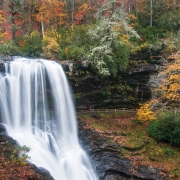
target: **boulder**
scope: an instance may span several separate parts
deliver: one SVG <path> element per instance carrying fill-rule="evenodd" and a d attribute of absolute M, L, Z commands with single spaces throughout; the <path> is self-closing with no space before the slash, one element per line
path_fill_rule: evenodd
<path fill-rule="evenodd" d="M 101 114 L 97 113 L 93 113 L 92 115 L 91 113 L 91 117 L 93 117 L 95 119 L 101 119 Z"/>

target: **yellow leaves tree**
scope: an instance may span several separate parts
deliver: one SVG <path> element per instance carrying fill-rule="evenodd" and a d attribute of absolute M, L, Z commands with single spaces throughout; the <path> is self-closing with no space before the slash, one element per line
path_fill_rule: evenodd
<path fill-rule="evenodd" d="M 166 69 L 157 75 L 163 77 L 163 80 L 159 86 L 155 91 L 155 93 L 159 94 L 159 95 L 158 99 L 149 101 L 144 104 L 141 104 L 139 109 L 137 111 L 137 119 L 143 122 L 149 120 L 153 120 L 155 116 L 152 110 L 153 109 L 152 107 L 157 105 L 159 104 L 162 110 L 164 110 L 163 109 L 169 101 L 175 100 L 179 100 L 180 98 L 180 53 L 178 52 L 176 52 L 168 57 L 168 59 L 172 61 L 170 65 L 168 65 Z M 159 111 L 155 112 L 158 113 L 158 112 Z"/>
<path fill-rule="evenodd" d="M 2 11 L 0 11 L 0 42 L 2 42 L 4 40 L 5 34 L 3 31 L 3 27 L 2 24 L 4 20 L 2 13 Z"/>
<path fill-rule="evenodd" d="M 169 55 L 169 59 L 175 59 L 164 71 L 159 74 L 159 76 L 166 76 L 166 78 L 164 78 L 164 81 L 159 87 L 156 91 L 160 92 L 160 100 L 167 100 L 165 101 L 171 100 L 180 99 L 180 55 L 178 52 L 174 54 L 170 56 Z"/>
<path fill-rule="evenodd" d="M 56 40 L 50 37 L 46 36 L 45 36 L 43 40 L 43 46 L 42 48 L 44 53 L 48 58 L 53 59 L 57 58 L 58 53 L 59 49 L 59 45 L 56 41 Z"/>
<path fill-rule="evenodd" d="M 150 103 L 148 102 L 144 104 L 141 104 L 139 109 L 137 111 L 136 116 L 137 114 L 137 118 L 139 121 L 146 122 L 144 121 L 154 120 L 155 118 L 154 114 L 150 107 L 151 105 L 151 101 Z"/>

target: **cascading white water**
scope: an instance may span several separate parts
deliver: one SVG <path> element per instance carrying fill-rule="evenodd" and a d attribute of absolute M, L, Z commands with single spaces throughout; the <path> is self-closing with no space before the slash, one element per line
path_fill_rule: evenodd
<path fill-rule="evenodd" d="M 64 73 L 61 65 L 53 61 L 37 59 L 15 58 L 14 60 L 4 64 L 6 73 L 0 75 L 0 107 L 2 120 L 6 126 L 7 132 L 9 135 L 18 141 L 20 145 L 25 145 L 30 148 L 29 156 L 31 157 L 30 161 L 38 166 L 47 169 L 51 174 L 55 180 L 96 180 L 97 178 L 91 165 L 88 157 L 78 142 L 76 118 L 74 106 L 71 97 L 71 93 Z"/>

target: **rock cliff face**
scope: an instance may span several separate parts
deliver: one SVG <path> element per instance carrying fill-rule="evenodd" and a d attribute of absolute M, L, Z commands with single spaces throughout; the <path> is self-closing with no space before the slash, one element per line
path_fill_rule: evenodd
<path fill-rule="evenodd" d="M 167 60 L 168 54 L 164 52 L 163 53 L 161 48 L 160 50 L 152 51 L 151 52 L 147 51 L 141 52 L 131 56 L 129 66 L 126 72 L 120 72 L 116 78 L 110 77 L 106 78 L 96 76 L 95 73 L 90 70 L 90 68 L 84 68 L 78 64 L 74 64 L 72 73 L 67 73 L 74 93 L 74 97 L 77 109 L 87 109 L 90 105 L 94 105 L 96 109 L 105 107 L 112 108 L 136 108 L 140 102 L 143 102 L 155 97 L 156 95 L 151 93 L 153 89 L 157 87 L 161 80 L 158 76 L 158 72 L 162 70 L 166 66 L 168 62 Z"/>
<path fill-rule="evenodd" d="M 156 98 L 158 94 L 152 93 L 152 89 L 157 88 L 163 77 L 158 77 L 158 73 L 167 66 L 168 62 L 167 58 L 170 54 L 163 52 L 163 48 L 158 50 L 154 51 L 145 50 L 131 56 L 129 66 L 125 72 L 120 72 L 117 77 L 99 77 L 92 71 L 90 67 L 86 68 L 82 67 L 80 64 L 71 62 L 71 61 L 60 62 L 63 66 L 66 72 L 74 94 L 75 103 L 78 110 L 84 109 L 88 109 L 92 104 L 96 108 L 102 108 L 106 107 L 111 108 L 137 108 L 139 103 L 147 101 L 152 98 Z M 4 72 L 4 67 L 3 62 L 8 61 L 13 58 L 5 56 L 0 56 L 0 72 Z"/>

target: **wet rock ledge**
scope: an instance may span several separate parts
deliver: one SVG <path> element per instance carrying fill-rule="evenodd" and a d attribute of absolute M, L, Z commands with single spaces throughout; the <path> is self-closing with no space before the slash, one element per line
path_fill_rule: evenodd
<path fill-rule="evenodd" d="M 121 156 L 120 147 L 117 143 L 113 143 L 108 140 L 103 134 L 95 131 L 95 130 L 88 127 L 85 121 L 79 119 L 79 137 L 83 147 L 90 156 L 92 162 L 98 174 L 100 180 L 154 180 L 168 180 L 168 173 L 163 170 L 159 168 L 155 168 L 152 166 L 146 166 L 139 164 L 135 166 L 131 165 L 133 164 L 130 160 L 126 159 Z"/>

